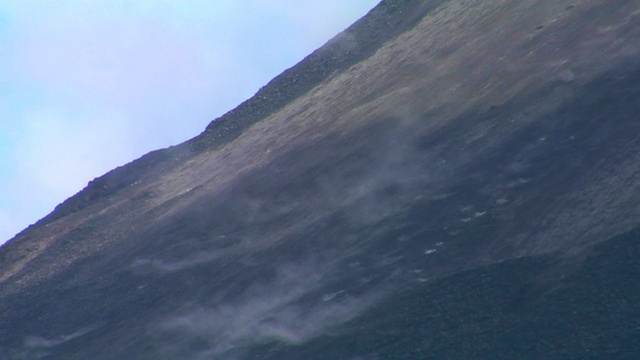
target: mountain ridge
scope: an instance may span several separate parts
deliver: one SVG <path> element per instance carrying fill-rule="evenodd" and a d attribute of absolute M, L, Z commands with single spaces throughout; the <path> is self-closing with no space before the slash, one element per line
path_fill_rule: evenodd
<path fill-rule="evenodd" d="M 201 134 L 181 144 L 165 149 L 155 150 L 129 163 L 119 167 L 89 182 L 87 186 L 78 193 L 57 206 L 54 211 L 41 220 L 45 222 L 59 218 L 82 208 L 85 204 L 132 183 L 137 179 L 131 173 L 142 172 L 144 168 L 159 162 L 172 161 L 181 161 L 183 153 L 198 152 L 213 146 L 219 146 L 234 139 L 247 127 L 271 114 L 319 84 L 332 74 L 371 55 L 372 51 L 382 44 L 405 30 L 417 21 L 425 13 L 436 7 L 439 2 L 424 3 L 410 0 L 386 0 L 381 2 L 368 14 L 291 68 L 286 70 L 257 91 L 253 96 L 219 118 L 212 121 Z M 413 15 L 408 18 L 398 16 L 409 12 Z M 132 168 L 127 172 L 124 167 Z"/>

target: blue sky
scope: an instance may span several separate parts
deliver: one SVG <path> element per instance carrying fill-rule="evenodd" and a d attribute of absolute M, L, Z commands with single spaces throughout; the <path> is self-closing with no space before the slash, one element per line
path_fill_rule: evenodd
<path fill-rule="evenodd" d="M 211 120 L 221 115 L 252 95 L 272 78 L 293 65 L 373 8 L 379 0 L 81 0 L 0 0 L 0 163 L 0 244 L 50 212 L 56 205 L 83 188 L 87 182 L 152 150 L 180 143 L 200 133 Z"/>

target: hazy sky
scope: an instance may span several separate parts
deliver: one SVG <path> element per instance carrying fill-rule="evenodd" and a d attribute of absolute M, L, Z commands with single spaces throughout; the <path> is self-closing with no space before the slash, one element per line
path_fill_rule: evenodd
<path fill-rule="evenodd" d="M 50 212 L 56 205 L 83 188 L 91 180 L 152 150 L 179 143 L 200 133 L 210 121 L 236 106 L 285 69 L 292 66 L 371 9 L 380 0 L 127 0 L 0 0 L 0 244 Z"/>

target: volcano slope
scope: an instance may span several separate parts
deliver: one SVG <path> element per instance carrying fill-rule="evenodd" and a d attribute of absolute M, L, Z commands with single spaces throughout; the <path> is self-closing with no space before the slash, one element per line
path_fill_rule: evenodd
<path fill-rule="evenodd" d="M 254 97 L 211 124 L 201 135 L 181 145 L 152 153 L 99 178 L 0 249 L 0 359 L 637 359 L 640 354 L 640 120 L 640 2 L 593 0 L 428 1 L 384 0 L 364 18 L 259 91 Z"/>

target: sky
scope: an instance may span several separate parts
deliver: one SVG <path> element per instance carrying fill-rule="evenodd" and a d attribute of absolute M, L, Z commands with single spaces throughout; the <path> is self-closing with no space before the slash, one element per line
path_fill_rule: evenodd
<path fill-rule="evenodd" d="M 89 181 L 150 151 L 180 143 L 199 134 L 209 122 L 240 104 L 282 71 L 294 65 L 374 7 L 379 0 L 39 0 L 0 0 L 0 244 L 49 213 L 60 203 L 84 188 Z"/>

